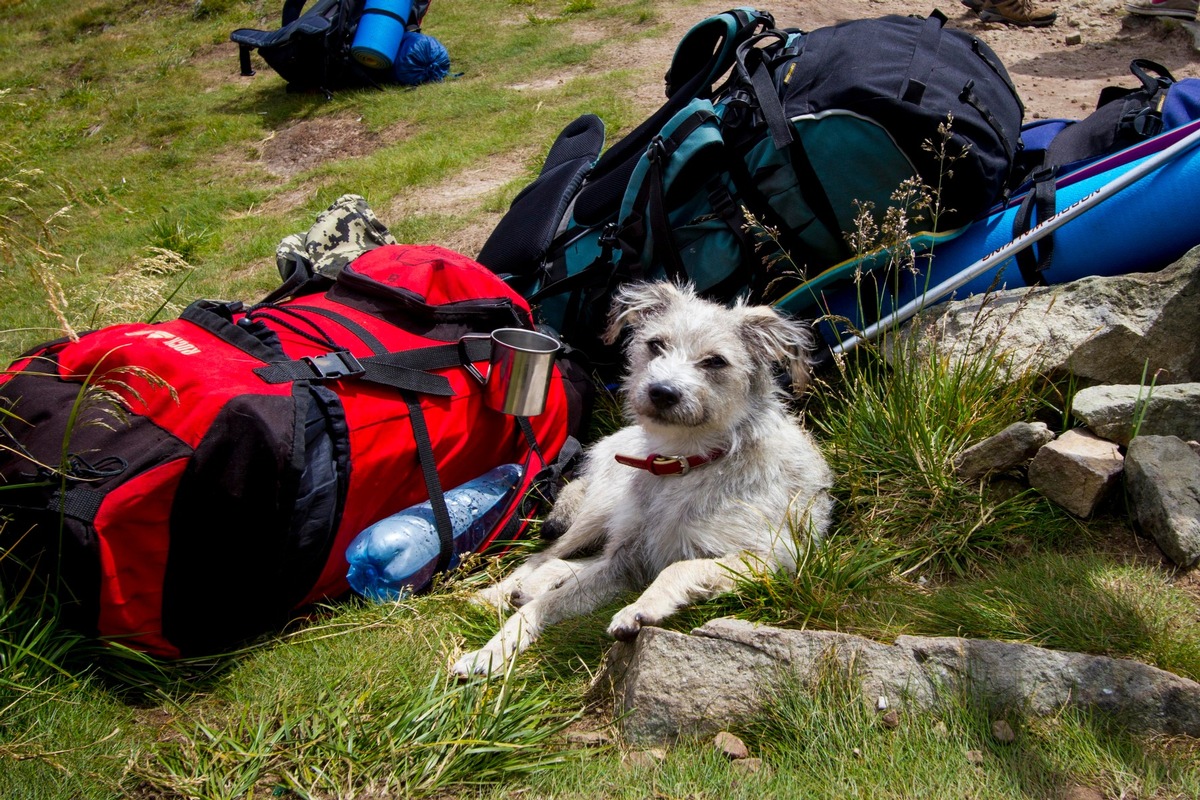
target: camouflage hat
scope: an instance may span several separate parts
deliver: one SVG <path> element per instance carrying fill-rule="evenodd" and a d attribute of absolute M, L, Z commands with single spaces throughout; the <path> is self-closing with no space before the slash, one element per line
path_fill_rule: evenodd
<path fill-rule="evenodd" d="M 379 246 L 396 243 L 395 238 L 379 220 L 361 195 L 347 194 L 340 197 L 326 210 L 319 214 L 315 223 L 306 233 L 289 235 L 282 240 L 276 250 L 277 267 L 285 281 L 299 270 L 311 276 L 318 273 L 336 279 L 342 268 L 359 256 Z"/>

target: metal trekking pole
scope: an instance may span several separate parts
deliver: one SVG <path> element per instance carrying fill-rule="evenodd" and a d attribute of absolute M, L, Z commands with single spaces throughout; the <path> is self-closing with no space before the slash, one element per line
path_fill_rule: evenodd
<path fill-rule="evenodd" d="M 1032 244 L 1106 199 L 1139 180 L 1181 154 L 1200 144 L 1200 127 L 1166 149 L 1151 157 L 1057 213 L 1047 218 L 1005 245 L 965 268 L 954 276 L 935 286 L 869 326 L 859 334 L 853 334 L 833 348 L 833 353 L 837 354 L 849 352 L 864 342 L 874 339 L 886 327 L 906 321 L 928 305 L 932 304 Z"/>

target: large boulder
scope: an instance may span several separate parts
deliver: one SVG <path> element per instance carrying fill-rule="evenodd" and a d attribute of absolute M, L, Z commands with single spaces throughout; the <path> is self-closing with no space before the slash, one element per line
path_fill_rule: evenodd
<path fill-rule="evenodd" d="M 955 355 L 1004 354 L 1013 367 L 1069 372 L 1089 383 L 1139 384 L 1144 376 L 1158 374 L 1158 384 L 1200 381 L 1200 267 L 1200 248 L 1195 248 L 1174 264 L 1158 272 L 1086 278 L 1060 285 L 999 291 L 987 296 L 974 296 L 936 306 L 911 330 L 925 342 L 932 342 L 939 351 Z"/>
<path fill-rule="evenodd" d="M 626 738 L 633 743 L 670 742 L 682 736 L 707 736 L 746 721 L 763 709 L 780 679 L 811 687 L 828 676 L 834 666 L 859 685 L 865 702 L 878 709 L 896 707 L 918 710 L 934 707 L 942 691 L 974 696 L 998 712 L 1052 715 L 1069 706 L 1118 717 L 1132 733 L 1200 735 L 1200 683 L 1137 662 L 995 641 L 954 638 L 900 636 L 893 645 L 833 632 L 784 630 L 731 619 L 717 619 L 687 634 L 644 627 L 634 643 L 614 645 L 593 687 L 593 697 L 612 699 Z"/>

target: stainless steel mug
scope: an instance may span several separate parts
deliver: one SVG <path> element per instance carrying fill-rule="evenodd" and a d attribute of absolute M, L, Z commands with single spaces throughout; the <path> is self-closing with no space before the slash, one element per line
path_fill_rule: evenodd
<path fill-rule="evenodd" d="M 461 348 L 470 339 L 491 339 L 491 353 L 487 375 L 482 375 L 467 358 L 462 359 L 466 368 L 485 388 L 484 399 L 488 407 L 505 414 L 517 416 L 536 416 L 543 413 L 552 377 L 555 357 L 561 347 L 560 341 L 550 335 L 519 328 L 500 328 L 490 334 L 468 334 L 459 340 Z"/>

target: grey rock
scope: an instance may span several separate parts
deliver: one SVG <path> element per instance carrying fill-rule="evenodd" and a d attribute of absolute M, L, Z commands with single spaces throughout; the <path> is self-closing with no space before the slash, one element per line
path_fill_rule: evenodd
<path fill-rule="evenodd" d="M 1165 554 L 1180 567 L 1191 567 L 1200 563 L 1200 457 L 1187 443 L 1174 436 L 1138 436 L 1130 443 L 1126 460 L 1126 482 L 1136 521 L 1142 530 L 1153 538 Z"/>
<path fill-rule="evenodd" d="M 1185 29 L 1193 37 L 1193 49 L 1200 52 L 1200 23 L 1194 20 L 1178 20 L 1179 25 Z"/>
<path fill-rule="evenodd" d="M 1148 362 L 1148 375 L 1161 371 L 1158 384 L 1200 380 L 1200 274 L 1200 247 L 1161 271 L 1109 277 L 1090 277 L 1057 286 L 1003 290 L 984 296 L 975 296 L 938 305 L 909 331 L 944 354 L 973 357 L 1003 354 L 1012 370 L 1034 369 L 1069 372 L 1091 383 L 1138 384 Z"/>
<path fill-rule="evenodd" d="M 1029 484 L 1053 502 L 1079 517 L 1088 517 L 1118 481 L 1123 468 L 1123 458 L 1115 444 L 1085 431 L 1075 429 L 1066 432 L 1056 440 L 1041 448 L 1030 464 L 1028 474 Z"/>
<path fill-rule="evenodd" d="M 1071 412 L 1085 423 L 1089 429 L 1101 437 L 1125 445 L 1129 444 L 1140 405 L 1145 407 L 1138 430 L 1140 435 L 1172 435 L 1187 439 L 1200 438 L 1200 383 L 1193 382 L 1150 387 L 1137 385 L 1110 385 L 1090 387 L 1078 391 L 1072 401 Z"/>
<path fill-rule="evenodd" d="M 992 473 L 1007 471 L 1023 464 L 1033 457 L 1040 448 L 1054 439 L 1054 435 L 1044 423 L 1016 422 L 997 434 L 982 441 L 963 451 L 955 460 L 954 469 L 957 476 L 967 482 L 977 482 Z"/>
<path fill-rule="evenodd" d="M 999 713 L 1055 714 L 1068 706 L 1119 716 L 1131 732 L 1200 735 L 1200 684 L 1134 661 L 1048 650 L 1028 645 L 969 639 L 900 636 L 892 646 L 855 636 L 822 631 L 794 631 L 754 625 L 740 620 L 717 619 L 687 634 L 645 627 L 635 642 L 614 645 L 593 689 L 612 700 L 625 737 L 633 743 L 670 742 L 682 736 L 707 736 L 749 720 L 769 702 L 781 679 L 813 687 L 835 667 L 852 678 L 861 689 L 863 702 L 874 706 L 877 696 L 886 695 L 893 706 L 916 710 L 932 708 L 941 692 L 968 693 Z"/>
<path fill-rule="evenodd" d="M 590 692 L 592 700 L 611 696 L 619 711 L 635 711 L 622 719 L 623 734 L 631 742 L 669 741 L 683 735 L 704 737 L 746 720 L 759 705 L 765 682 L 782 665 L 805 664 L 809 670 L 801 676 L 807 682 L 817 679 L 817 666 L 830 657 L 847 669 L 852 658 L 873 702 L 880 694 L 895 697 L 908 692 L 925 705 L 932 702 L 935 691 L 924 674 L 905 652 L 867 639 L 816 630 L 798 638 L 793 631 L 764 627 L 760 628 L 735 620 L 713 620 L 689 635 L 651 627 L 642 629 L 634 643 L 616 643 L 610 650 Z"/>

